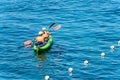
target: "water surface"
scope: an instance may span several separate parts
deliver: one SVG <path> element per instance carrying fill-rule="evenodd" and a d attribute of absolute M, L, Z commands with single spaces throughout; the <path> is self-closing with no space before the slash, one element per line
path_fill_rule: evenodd
<path fill-rule="evenodd" d="M 1 48 L 0 55 L 0 80 L 43 80 L 45 75 L 49 75 L 51 80 L 94 80 L 120 80 L 120 62 L 119 58 L 120 54 L 120 47 L 116 44 L 119 39 L 120 32 L 120 1 L 118 0 L 70 0 L 72 1 L 64 0 L 33 0 L 35 1 L 29 0 L 0 0 L 0 37 L 0 50 Z M 51 49 L 47 52 L 43 54 L 36 56 L 32 48 L 23 47 L 23 41 L 34 39 L 43 26 L 48 27 L 52 22 L 56 22 L 56 25 L 54 27 L 61 23 L 62 27 L 60 30 L 51 32 L 54 38 L 54 42 Z M 69 66 L 73 68 L 73 75 L 69 76 L 68 70 Z M 110 49 L 111 44 L 115 46 L 115 50 L 111 53 Z M 83 65 L 84 60 L 88 60 L 89 64 L 87 67 Z M 105 51 L 105 58 L 101 59 L 100 53 Z"/>

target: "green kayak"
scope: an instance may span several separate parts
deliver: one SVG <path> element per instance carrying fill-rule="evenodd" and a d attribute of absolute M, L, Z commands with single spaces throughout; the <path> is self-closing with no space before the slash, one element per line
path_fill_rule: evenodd
<path fill-rule="evenodd" d="M 50 38 L 46 44 L 46 45 L 43 46 L 39 48 L 38 49 L 34 43 L 34 51 L 44 51 L 50 48 L 52 44 L 53 40 L 53 38 L 50 34 Z"/>

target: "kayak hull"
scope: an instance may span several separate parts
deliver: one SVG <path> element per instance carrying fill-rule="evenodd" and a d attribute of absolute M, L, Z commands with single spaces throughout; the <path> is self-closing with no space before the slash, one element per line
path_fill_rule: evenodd
<path fill-rule="evenodd" d="M 40 51 L 44 51 L 48 50 L 51 46 L 53 42 L 53 38 L 50 34 L 50 38 L 47 43 L 47 44 L 39 48 L 38 49 L 34 43 L 34 51 L 38 51 L 36 52 Z"/>

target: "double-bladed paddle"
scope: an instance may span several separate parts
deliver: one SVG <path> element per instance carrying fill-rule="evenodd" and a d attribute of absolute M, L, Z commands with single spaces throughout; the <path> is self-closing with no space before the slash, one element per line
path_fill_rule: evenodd
<path fill-rule="evenodd" d="M 32 41 L 33 40 L 28 40 L 24 42 L 24 45 L 27 46 L 31 45 Z M 58 25 L 52 29 L 55 31 L 58 30 L 61 28 L 61 25 Z M 49 27 L 49 30 L 54 24 L 56 23 L 52 23 Z"/>
<path fill-rule="evenodd" d="M 48 29 L 49 29 L 56 23 L 52 23 L 49 27 Z"/>

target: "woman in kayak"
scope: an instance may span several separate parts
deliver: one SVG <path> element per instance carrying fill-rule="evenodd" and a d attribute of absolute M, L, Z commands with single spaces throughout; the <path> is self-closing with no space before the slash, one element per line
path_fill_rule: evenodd
<path fill-rule="evenodd" d="M 46 43 L 49 39 L 50 32 L 47 32 L 45 27 L 43 28 L 42 29 L 43 33 L 42 37 L 43 36 Z"/>

